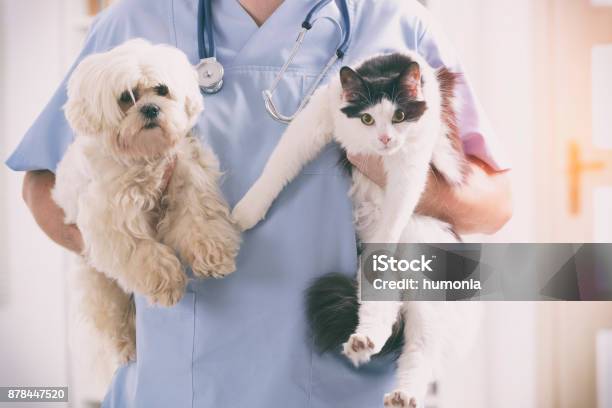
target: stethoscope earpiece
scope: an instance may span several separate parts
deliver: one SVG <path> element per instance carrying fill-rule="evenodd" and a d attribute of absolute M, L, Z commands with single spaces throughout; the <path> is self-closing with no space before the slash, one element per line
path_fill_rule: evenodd
<path fill-rule="evenodd" d="M 222 65 L 216 58 L 216 53 L 213 29 L 211 5 L 211 0 L 200 0 L 198 8 L 198 20 L 197 24 L 198 30 L 198 49 L 200 60 L 196 67 L 198 77 L 198 81 L 202 92 L 209 94 L 217 93 L 223 87 L 223 81 L 224 69 Z"/>

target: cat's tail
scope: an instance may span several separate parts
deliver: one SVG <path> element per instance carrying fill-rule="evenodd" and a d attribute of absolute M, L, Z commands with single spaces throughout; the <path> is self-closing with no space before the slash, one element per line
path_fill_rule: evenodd
<path fill-rule="evenodd" d="M 356 280 L 338 273 L 331 273 L 315 280 L 306 293 L 306 304 L 307 316 L 316 347 L 320 352 L 339 351 L 342 345 L 357 329 L 359 304 L 358 297 L 358 286 Z M 404 324 L 401 320 L 394 325 L 392 334 L 378 356 L 389 354 L 399 356 L 404 342 L 403 328 Z"/>

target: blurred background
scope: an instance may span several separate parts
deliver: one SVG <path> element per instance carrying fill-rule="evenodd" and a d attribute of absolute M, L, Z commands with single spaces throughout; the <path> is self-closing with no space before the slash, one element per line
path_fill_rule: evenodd
<path fill-rule="evenodd" d="M 469 237 L 473 240 L 508 242 L 612 242 L 612 0 L 430 0 L 425 3 L 439 19 L 457 49 L 473 85 L 513 161 L 512 179 L 515 198 L 515 210 L 513 220 L 495 237 Z M 485 331 L 467 364 L 448 368 L 431 400 L 430 407 L 517 408 L 612 408 L 612 331 L 612 303 L 514 303 L 487 303 Z M 0 168 L 0 386 L 70 386 L 70 402 L 64 406 L 79 407 L 94 406 L 106 388 L 93 380 L 91 371 L 72 350 L 69 278 L 70 257 L 40 232 L 21 200 L 21 175 L 10 172 L 4 165 Z M 0 158 L 6 159 L 57 86 L 78 51 L 93 15 L 108 4 L 101 0 L 0 0 Z M 459 373 L 460 381 L 446 381 Z"/>

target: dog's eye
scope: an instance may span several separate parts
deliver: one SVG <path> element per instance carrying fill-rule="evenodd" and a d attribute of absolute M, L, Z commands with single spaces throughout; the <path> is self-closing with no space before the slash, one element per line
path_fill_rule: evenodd
<path fill-rule="evenodd" d="M 119 102 L 124 104 L 131 103 L 134 101 L 138 101 L 139 97 L 138 91 L 137 89 L 133 89 L 131 93 L 131 95 L 129 91 L 125 91 L 120 95 Z M 132 98 L 133 95 L 133 100 Z"/>
<path fill-rule="evenodd" d="M 138 91 L 137 89 L 133 89 L 131 93 L 131 95 L 129 91 L 125 91 L 120 95 L 119 102 L 125 104 L 131 103 L 134 101 L 138 101 L 139 97 Z M 133 95 L 133 100 L 132 98 Z"/>
<path fill-rule="evenodd" d="M 159 96 L 164 96 L 168 95 L 169 91 L 168 87 L 166 85 L 160 84 L 154 88 L 156 92 Z"/>
<path fill-rule="evenodd" d="M 132 101 L 132 98 L 129 92 L 128 91 L 124 91 L 121 95 L 119 99 L 120 102 L 124 103 L 128 103 Z"/>

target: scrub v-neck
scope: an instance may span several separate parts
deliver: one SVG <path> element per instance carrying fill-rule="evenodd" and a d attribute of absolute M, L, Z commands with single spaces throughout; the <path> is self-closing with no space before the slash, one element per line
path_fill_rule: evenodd
<path fill-rule="evenodd" d="M 308 1 L 298 2 L 286 1 L 282 2 L 260 27 L 237 0 L 218 0 L 213 2 L 213 21 L 218 60 L 227 68 L 239 66 L 262 66 L 273 67 L 282 66 L 291 49 L 300 30 L 303 19 L 312 7 L 312 2 Z M 298 55 L 294 65 L 307 69 L 311 67 L 315 69 L 321 66 L 316 64 L 332 55 L 337 36 L 333 26 L 328 23 L 321 23 L 308 33 L 306 42 L 313 44 L 321 44 L 312 55 Z M 337 7 L 332 2 L 320 11 L 320 16 L 327 15 L 333 18 L 339 18 Z M 318 58 L 317 53 L 321 53 L 324 58 Z"/>

